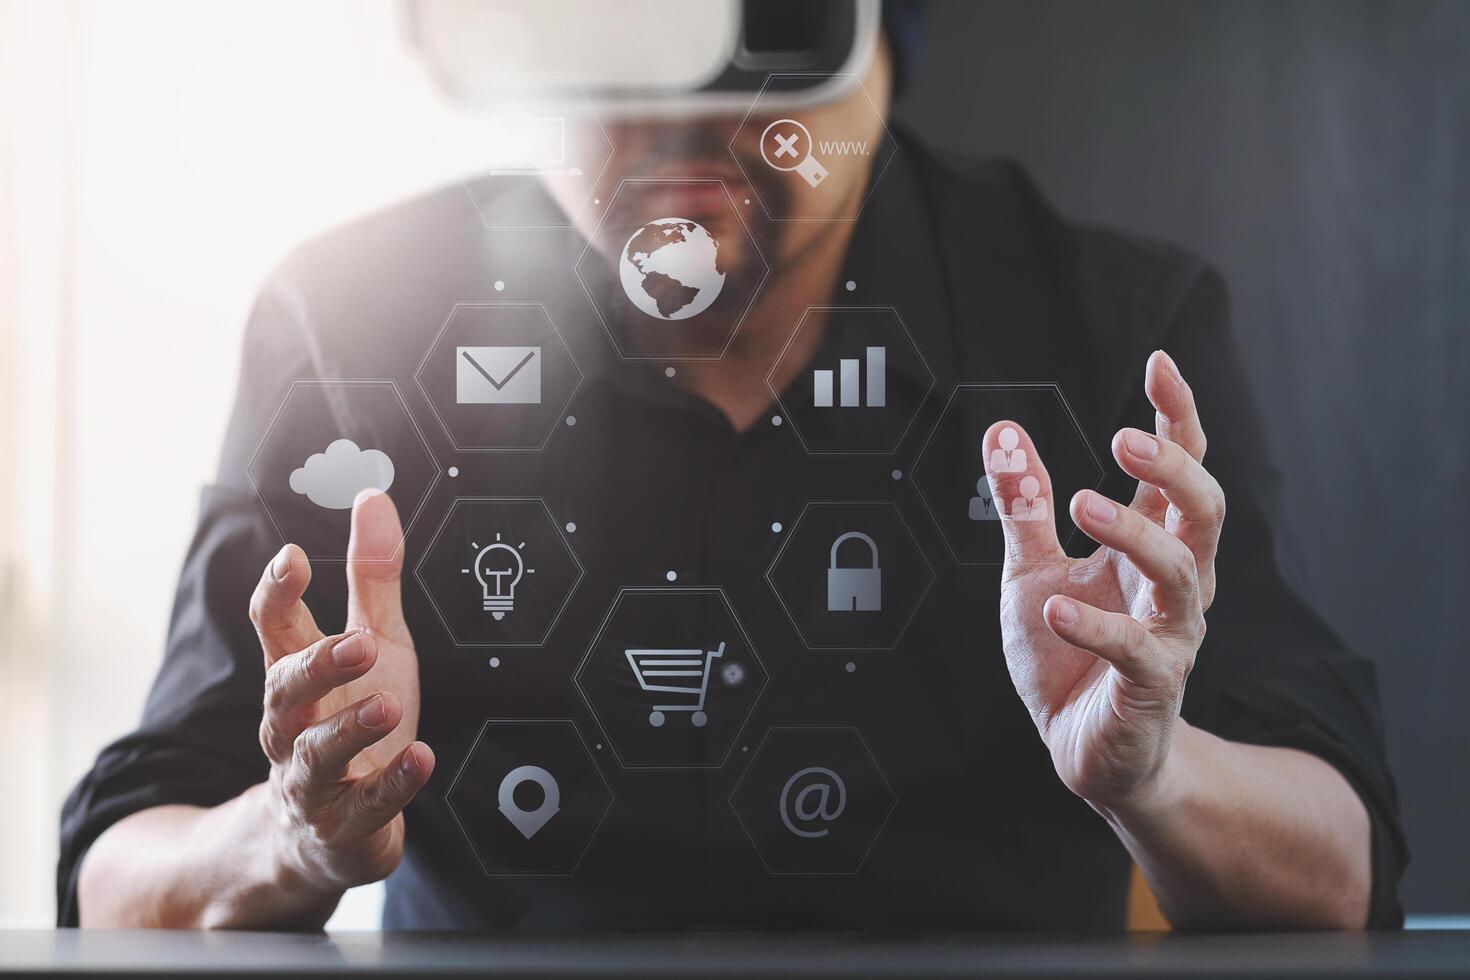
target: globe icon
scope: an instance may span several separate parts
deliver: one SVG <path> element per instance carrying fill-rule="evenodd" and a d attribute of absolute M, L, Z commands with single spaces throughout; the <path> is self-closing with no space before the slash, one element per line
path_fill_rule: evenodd
<path fill-rule="evenodd" d="M 702 225 L 690 219 L 671 217 L 652 221 L 636 230 L 628 239 L 619 261 L 620 282 L 629 300 L 643 312 L 658 319 L 671 321 L 691 318 L 706 310 L 719 297 L 726 275 L 719 258 L 719 243 Z"/>

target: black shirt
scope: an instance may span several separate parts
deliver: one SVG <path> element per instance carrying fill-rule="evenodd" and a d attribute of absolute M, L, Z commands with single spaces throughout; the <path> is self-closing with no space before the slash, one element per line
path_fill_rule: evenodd
<path fill-rule="evenodd" d="M 1116 929 L 1122 927 L 1130 858 L 1101 819 L 1062 786 L 1005 670 L 997 622 L 999 527 L 974 512 L 980 436 L 994 418 L 1015 417 L 1033 433 L 1057 485 L 1062 535 L 1074 555 L 1089 548 L 1065 517 L 1065 500 L 1083 485 L 1127 501 L 1132 489 L 1106 450 L 1117 427 L 1153 425 L 1141 378 L 1148 352 L 1167 348 L 1193 385 L 1229 510 L 1218 557 L 1219 590 L 1182 710 L 1186 720 L 1228 739 L 1304 749 L 1334 764 L 1360 793 L 1373 823 L 1372 926 L 1401 923 L 1398 884 L 1406 859 L 1370 663 L 1349 651 L 1283 580 L 1272 533 L 1278 485 L 1229 329 L 1224 288 L 1213 270 L 1178 249 L 1060 220 L 1015 165 L 943 162 L 906 139 L 861 216 L 832 305 L 822 345 L 769 414 L 743 433 L 664 375 L 671 362 L 622 361 L 591 307 L 602 287 L 572 273 L 585 243 L 571 231 L 489 229 L 459 185 L 391 209 L 301 247 L 263 289 L 248 326 L 238 394 L 216 485 L 207 488 L 179 587 L 165 658 L 138 729 L 107 748 L 64 806 L 58 920 L 77 922 L 76 875 L 87 846 L 120 817 L 159 804 L 219 805 L 267 775 L 257 739 L 264 668 L 246 608 L 261 569 L 288 536 L 317 562 L 308 602 L 328 633 L 343 621 L 345 517 L 285 488 L 285 470 L 340 436 L 389 452 L 397 468 L 392 492 L 407 525 L 404 601 L 421 662 L 421 736 L 439 757 L 434 777 L 407 811 L 407 857 L 387 882 L 386 927 L 532 929 Z M 537 347 L 544 366 L 540 404 L 516 413 L 459 399 L 496 396 L 453 374 L 473 340 Z M 516 572 L 516 554 L 475 576 L 480 550 L 499 532 L 520 554 L 519 604 L 497 621 L 480 604 Z M 508 811 L 499 781 L 522 764 L 551 774 L 560 807 L 528 832 L 547 784 L 513 780 Z M 863 380 L 857 407 L 816 407 L 819 370 L 843 387 L 844 359 Z M 873 406 L 872 346 L 887 351 L 882 409 Z M 853 612 L 853 594 L 878 580 L 883 609 Z"/>

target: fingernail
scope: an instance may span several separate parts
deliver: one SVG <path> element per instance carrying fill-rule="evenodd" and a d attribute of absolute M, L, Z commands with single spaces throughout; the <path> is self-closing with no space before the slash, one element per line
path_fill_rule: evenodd
<path fill-rule="evenodd" d="M 1156 439 L 1144 433 L 1137 431 L 1126 431 L 1123 437 L 1124 443 L 1130 454 L 1142 459 L 1151 460 L 1158 456 L 1159 447 Z"/>
<path fill-rule="evenodd" d="M 272 576 L 278 581 L 283 580 L 288 574 L 290 569 L 289 552 L 289 546 L 282 548 L 277 554 L 273 560 L 272 565 Z"/>
<path fill-rule="evenodd" d="M 357 716 L 360 725 L 367 728 L 376 728 L 384 723 L 386 716 L 386 710 L 381 695 L 376 695 L 371 700 L 364 704 L 358 709 Z"/>
<path fill-rule="evenodd" d="M 1090 495 L 1085 509 L 1092 519 L 1105 524 L 1113 522 L 1118 514 L 1117 508 L 1111 501 L 1095 493 Z"/>
<path fill-rule="evenodd" d="M 1078 619 L 1078 611 L 1075 605 L 1069 601 L 1062 599 L 1054 603 L 1054 620 L 1063 625 L 1073 625 Z"/>
<path fill-rule="evenodd" d="M 417 770 L 416 754 L 412 751 L 408 751 L 400 762 L 400 769 L 403 775 L 409 777 L 413 776 Z"/>
<path fill-rule="evenodd" d="M 1177 384 L 1182 384 L 1183 380 L 1182 376 L 1176 364 L 1172 358 L 1167 352 L 1160 350 L 1159 353 L 1163 355 L 1163 362 L 1167 375 Z"/>
<path fill-rule="evenodd" d="M 345 668 L 358 665 L 365 659 L 367 651 L 366 643 L 361 634 L 357 633 L 351 633 L 336 643 L 331 650 L 332 660 L 335 666 Z"/>

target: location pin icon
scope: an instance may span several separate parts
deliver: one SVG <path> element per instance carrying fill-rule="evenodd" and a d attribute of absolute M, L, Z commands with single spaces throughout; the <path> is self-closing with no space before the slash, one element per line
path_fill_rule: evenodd
<path fill-rule="evenodd" d="M 514 769 L 503 778 L 498 791 L 499 810 L 514 827 L 528 840 L 541 830 L 559 810 L 559 785 L 548 771 L 537 766 L 525 765 Z M 514 792 L 519 786 L 528 781 L 537 783 L 543 790 L 544 797 L 542 803 L 533 811 L 524 810 L 517 805 L 514 799 Z"/>

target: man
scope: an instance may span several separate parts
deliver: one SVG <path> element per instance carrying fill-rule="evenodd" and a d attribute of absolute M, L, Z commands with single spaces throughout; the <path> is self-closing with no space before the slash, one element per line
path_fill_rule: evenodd
<path fill-rule="evenodd" d="M 761 163 L 760 126 L 740 130 L 738 169 L 724 150 L 735 119 L 617 125 L 615 154 L 591 207 L 553 178 L 540 204 L 576 220 L 571 233 L 486 230 L 501 197 L 446 190 L 363 221 L 301 249 L 265 289 L 251 320 L 235 416 L 182 578 L 167 656 L 138 731 L 105 750 L 65 808 L 59 888 L 63 923 L 288 929 L 320 927 L 348 887 L 388 877 L 386 926 L 473 929 L 1118 928 L 1131 857 L 1178 928 L 1357 928 L 1398 924 L 1397 882 L 1405 860 L 1370 673 L 1285 585 L 1272 552 L 1273 474 L 1226 326 L 1222 284 L 1203 264 L 1172 249 L 1060 221 L 1011 165 L 953 168 L 884 126 L 893 62 L 884 44 L 858 90 L 806 117 L 890 151 L 891 165 L 834 168 L 822 198 Z M 325 420 L 313 446 L 363 424 L 354 379 L 395 379 L 405 392 L 455 304 L 498 302 L 507 294 L 545 305 L 586 378 L 538 453 L 458 454 L 454 488 L 411 473 L 401 451 L 389 493 L 362 492 L 352 505 L 343 583 L 330 534 L 281 546 L 282 480 L 254 492 L 278 415 Z M 421 578 L 404 580 L 454 496 L 546 498 L 587 572 L 544 646 L 495 656 L 462 644 Z M 935 578 L 886 652 L 835 657 L 794 633 L 767 586 L 815 500 L 889 501 L 933 559 Z M 749 631 L 739 672 L 703 677 L 709 728 L 655 711 L 636 733 L 599 713 L 600 645 L 627 588 L 718 587 Z M 764 851 L 739 793 L 783 727 L 856 727 L 897 803 L 872 820 L 853 864 L 795 875 Z M 454 794 L 485 791 L 475 754 L 505 741 L 496 720 L 569 719 L 585 739 L 613 801 L 581 852 L 552 874 L 505 870 L 486 835 L 508 833 L 493 809 L 467 823 Z M 913 407 L 919 433 L 896 453 L 822 459 L 805 442 L 836 416 L 781 409 L 850 339 L 842 303 L 897 309 L 922 357 L 888 372 L 885 404 Z M 720 241 L 722 289 L 711 318 L 683 327 L 640 312 L 616 284 L 627 214 L 674 214 Z M 984 467 L 1004 546 L 1004 568 L 953 564 L 905 479 L 937 457 L 962 468 L 1011 453 L 1026 466 Z M 1107 482 L 1059 499 L 1048 472 L 1067 443 L 1018 417 L 1030 402 L 1003 384 L 1043 378 L 1073 401 L 1087 442 L 1112 446 Z M 945 434 L 942 396 L 966 384 L 1010 392 L 962 441 Z M 505 820 L 574 820 L 570 784 L 527 796 L 500 788 Z M 653 733 L 689 744 L 693 766 L 639 766 L 628 745 Z M 489 422 L 474 437 L 427 427 L 440 457 L 506 437 Z M 728 207 L 751 197 L 805 219 L 863 212 L 860 221 L 769 221 Z M 741 696 L 751 715 L 739 737 L 720 743 L 718 709 Z M 830 796 L 788 799 L 781 817 L 837 818 Z M 1100 549 L 1069 558 L 1057 527 L 1068 516 Z M 409 422 L 373 419 L 375 444 L 406 445 Z M 975 481 L 969 468 L 951 496 L 962 518 Z M 628 175 L 704 179 L 706 183 L 616 183 Z M 421 484 L 428 518 L 401 531 Z M 436 388 L 406 409 L 427 418 Z M 727 337 L 723 357 L 689 360 Z"/>

